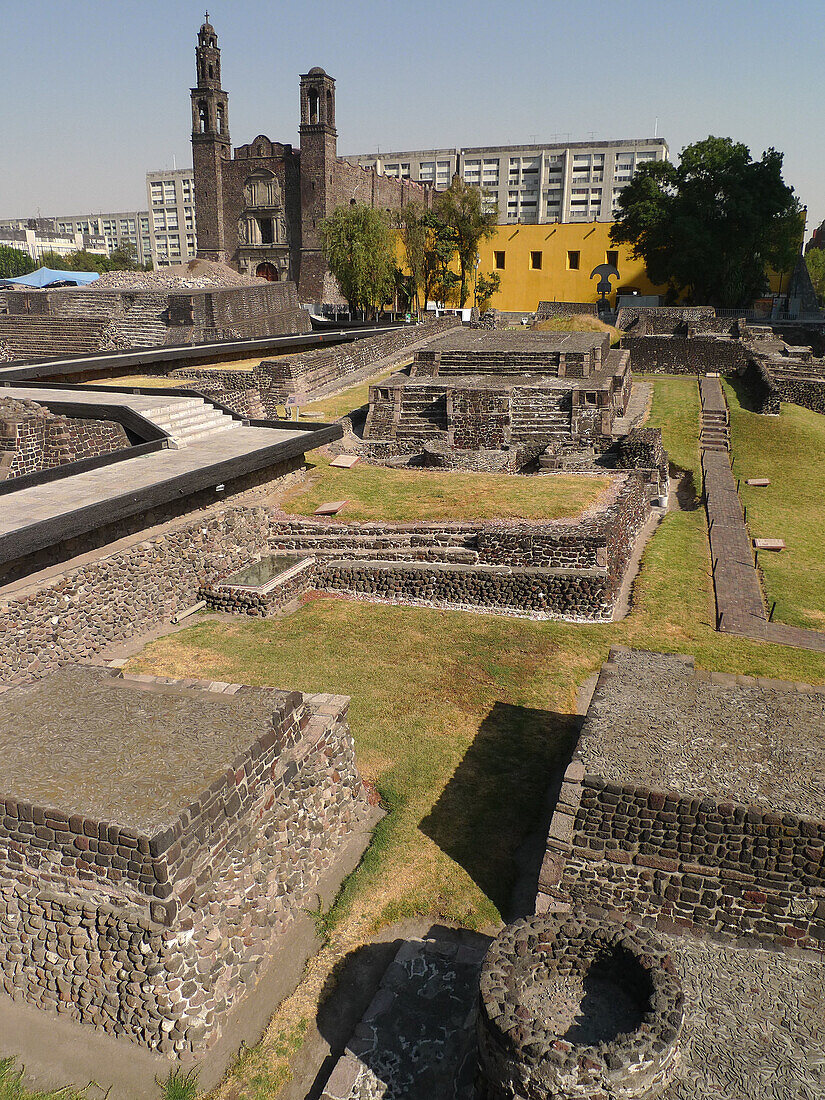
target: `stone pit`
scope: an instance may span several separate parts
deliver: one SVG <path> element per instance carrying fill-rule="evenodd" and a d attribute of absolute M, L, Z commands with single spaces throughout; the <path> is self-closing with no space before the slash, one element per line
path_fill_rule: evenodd
<path fill-rule="evenodd" d="M 578 910 L 569 914 L 532 916 L 506 927 L 492 944 L 481 971 L 478 1027 L 480 1080 L 485 1100 L 600 1100 L 605 1097 L 639 1100 L 660 1096 L 674 1075 L 684 1017 L 684 1000 L 681 983 L 672 959 L 649 931 L 609 919 L 603 912 Z"/>

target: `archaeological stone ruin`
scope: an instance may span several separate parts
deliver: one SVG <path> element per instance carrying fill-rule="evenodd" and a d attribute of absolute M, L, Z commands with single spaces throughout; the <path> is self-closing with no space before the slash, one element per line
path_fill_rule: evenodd
<path fill-rule="evenodd" d="M 319 881 L 368 817 L 368 800 L 356 767 L 345 698 L 210 682 L 118 678 L 107 670 L 69 666 L 34 685 L 16 687 L 0 696 L 0 738 L 4 760 L 0 836 L 0 986 L 11 997 L 160 1052 L 197 1053 L 215 1046 L 234 1007 L 253 991 L 297 915 L 314 904 Z"/>

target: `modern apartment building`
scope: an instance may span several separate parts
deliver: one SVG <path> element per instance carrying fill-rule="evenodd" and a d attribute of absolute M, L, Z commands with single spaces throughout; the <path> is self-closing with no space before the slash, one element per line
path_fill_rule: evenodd
<path fill-rule="evenodd" d="M 63 257 L 81 249 L 97 255 L 107 255 L 109 250 L 106 241 L 101 237 L 89 235 L 78 230 L 71 232 L 58 230 L 51 219 L 11 219 L 0 221 L 0 245 L 11 247 L 27 253 L 34 260 L 39 262 L 44 253 L 53 253 Z"/>
<path fill-rule="evenodd" d="M 143 265 L 152 258 L 149 215 L 147 210 L 71 215 L 58 215 L 51 218 L 58 232 L 71 235 L 79 232 L 90 236 L 104 239 L 109 253 L 118 249 L 131 248 L 135 261 Z"/>
<path fill-rule="evenodd" d="M 440 190 L 447 188 L 456 172 L 466 183 L 480 186 L 488 209 L 498 209 L 500 223 L 526 223 L 612 221 L 618 196 L 639 165 L 647 161 L 668 159 L 668 147 L 664 138 L 456 149 L 437 149 L 350 156 L 343 158 L 389 176 L 431 184 Z"/>
<path fill-rule="evenodd" d="M 157 268 L 178 264 L 195 257 L 197 252 L 194 194 L 194 174 L 191 168 L 147 172 L 146 179 L 153 258 Z"/>

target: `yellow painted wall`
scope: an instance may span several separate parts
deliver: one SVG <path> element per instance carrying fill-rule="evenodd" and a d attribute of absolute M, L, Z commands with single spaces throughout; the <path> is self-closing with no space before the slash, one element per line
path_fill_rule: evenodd
<path fill-rule="evenodd" d="M 481 243 L 479 250 L 479 272 L 488 273 L 496 270 L 501 278 L 501 289 L 491 300 L 491 307 L 505 311 L 534 311 L 540 301 L 594 302 L 598 300 L 596 289 L 598 279 L 589 277 L 594 267 L 607 261 L 607 250 L 618 251 L 619 282 L 612 278 L 611 306 L 615 304 L 616 288 L 635 288 L 642 294 L 664 294 L 666 288 L 654 286 L 649 280 L 642 261 L 632 259 L 628 247 L 612 245 L 609 239 L 611 222 L 574 223 L 498 226 L 495 237 Z M 580 252 L 578 271 L 568 267 L 568 254 L 571 250 Z M 541 270 L 531 269 L 531 252 L 541 252 Z M 496 269 L 494 255 L 497 250 L 505 253 L 503 270 Z"/>

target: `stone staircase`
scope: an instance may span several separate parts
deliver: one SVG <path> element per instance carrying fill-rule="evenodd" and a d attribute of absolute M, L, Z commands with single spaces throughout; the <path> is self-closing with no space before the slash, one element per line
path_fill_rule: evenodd
<path fill-rule="evenodd" d="M 303 523 L 294 521 L 289 524 L 290 530 L 279 532 L 270 549 L 279 552 L 308 552 L 318 559 L 389 560 L 433 561 L 447 563 L 474 564 L 478 562 L 477 534 L 473 531 L 448 532 L 441 529 L 378 530 L 356 529 L 345 526 L 324 525 L 310 521 Z"/>
<path fill-rule="evenodd" d="M 403 395 L 399 421 L 396 430 L 396 439 L 404 439 L 437 438 L 439 434 L 447 431 L 446 395 L 443 391 L 426 387 L 412 387 L 405 389 Z"/>
<path fill-rule="evenodd" d="M 532 373 L 539 373 L 546 376 L 558 376 L 558 355 L 549 355 L 545 353 L 486 351 L 475 350 L 471 352 L 441 352 L 438 368 L 438 376 L 467 375 L 519 376 Z"/>
<path fill-rule="evenodd" d="M 730 446 L 729 417 L 727 411 L 714 410 L 703 407 L 701 417 L 700 440 L 700 447 L 702 451 L 729 452 Z"/>
<path fill-rule="evenodd" d="M 543 442 L 547 445 L 561 444 L 571 439 L 571 410 L 550 406 L 547 399 L 532 393 L 526 394 L 514 389 L 511 400 L 511 438 L 513 442 Z"/>
<path fill-rule="evenodd" d="M 178 398 L 144 411 L 143 416 L 170 434 L 173 445 L 177 448 L 182 448 L 211 438 L 226 431 L 240 428 L 243 423 L 200 398 Z"/>
<path fill-rule="evenodd" d="M 1 315 L 0 320 L 0 340 L 15 360 L 25 360 L 91 354 L 99 350 L 103 337 L 103 331 L 108 323 L 106 319 L 85 320 L 73 318 L 20 315 Z"/>

